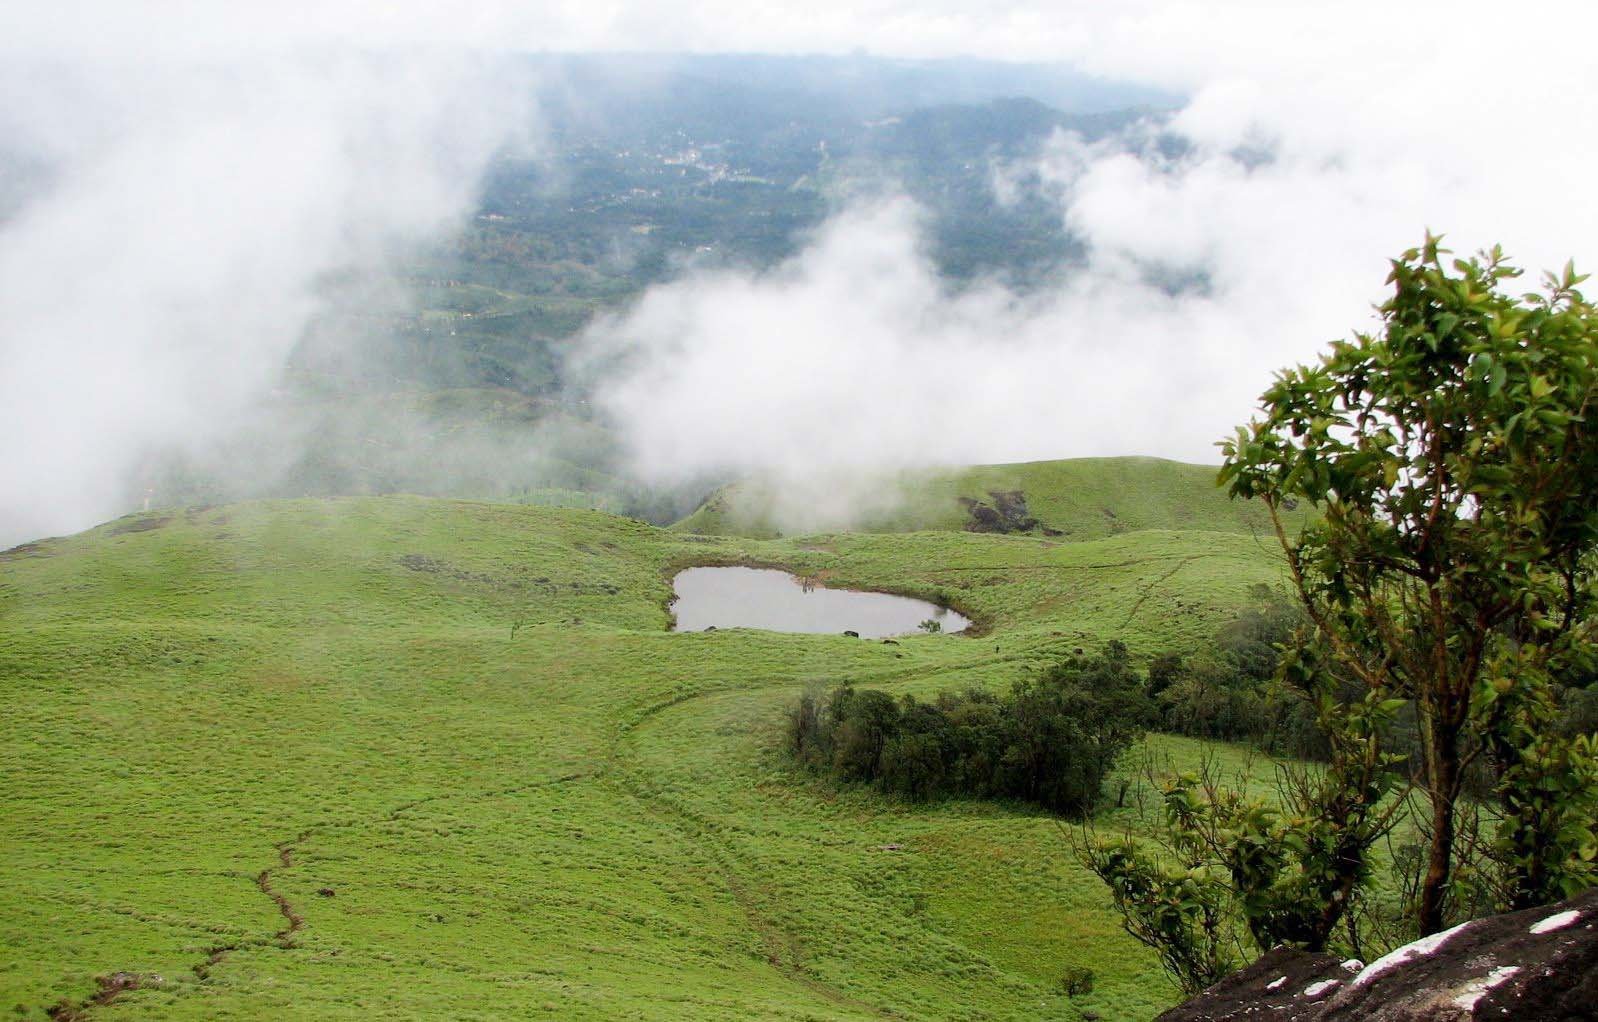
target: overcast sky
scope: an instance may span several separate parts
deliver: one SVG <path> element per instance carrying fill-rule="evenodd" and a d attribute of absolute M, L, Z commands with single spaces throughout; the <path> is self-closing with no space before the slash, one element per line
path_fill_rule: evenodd
<path fill-rule="evenodd" d="M 0 176 L 49 169 L 49 189 L 26 200 L 1 176 L 0 250 L 0 541 L 83 526 L 114 512 L 120 476 L 141 452 L 222 421 L 264 386 L 314 308 L 313 282 L 331 268 L 380 262 L 389 245 L 441 237 L 471 211 L 475 178 L 497 146 L 538 144 L 497 55 L 537 50 L 766 51 L 1050 61 L 1191 96 L 1173 123 L 1193 154 L 1176 166 L 1155 165 L 1131 143 L 1091 147 L 1061 136 L 1029 166 L 996 171 L 1048 181 L 1063 221 L 1090 245 L 1088 267 L 1041 296 L 1017 297 L 994 285 L 950 298 L 922 256 L 920 212 L 901 200 L 842 210 L 790 265 L 768 274 L 690 274 L 645 296 L 634 311 L 596 326 L 590 343 L 642 353 L 637 370 L 603 395 L 645 465 L 666 476 L 710 470 L 807 474 L 830 466 L 1136 453 L 1213 461 L 1213 441 L 1246 415 L 1273 370 L 1368 322 L 1388 257 L 1436 228 L 1463 250 L 1498 241 L 1529 267 L 1598 263 L 1592 40 L 1598 19 L 1589 3 L 1359 2 L 861 2 L 567 3 L 7 2 L 0 13 Z M 1149 269 L 1206 275 L 1210 291 L 1174 298 L 1143 283 Z M 1239 147 L 1272 154 L 1263 166 L 1238 160 Z"/>

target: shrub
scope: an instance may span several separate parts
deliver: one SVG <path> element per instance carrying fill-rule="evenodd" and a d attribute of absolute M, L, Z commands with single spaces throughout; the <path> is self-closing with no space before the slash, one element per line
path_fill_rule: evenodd
<path fill-rule="evenodd" d="M 1071 997 L 1083 996 L 1091 993 L 1094 988 L 1095 974 L 1092 969 L 1080 966 L 1069 966 L 1063 971 L 1060 981 L 1061 988 Z"/>
<path fill-rule="evenodd" d="M 951 795 L 1008 798 L 1031 802 L 1061 814 L 1080 815 L 1090 812 L 1100 800 L 1103 783 L 1150 713 L 1143 680 L 1130 666 L 1124 646 L 1114 642 L 1101 657 L 1074 657 L 1057 663 L 1003 695 L 976 690 L 943 694 L 930 702 L 844 686 L 823 697 L 805 695 L 790 710 L 787 729 L 790 749 L 801 763 L 847 781 L 868 781 L 884 791 L 917 800 Z"/>

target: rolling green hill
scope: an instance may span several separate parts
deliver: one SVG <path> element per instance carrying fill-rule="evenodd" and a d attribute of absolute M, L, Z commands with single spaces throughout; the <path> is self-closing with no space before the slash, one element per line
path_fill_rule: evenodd
<path fill-rule="evenodd" d="M 1077 864 L 1056 821 L 1034 812 L 973 803 L 903 804 L 796 774 L 778 752 L 779 709 L 807 686 L 851 680 L 905 692 L 1008 683 L 1061 650 L 1124 637 L 1139 656 L 1198 641 L 1233 613 L 1251 583 L 1276 579 L 1275 559 L 1247 530 L 1126 532 L 1078 541 L 944 531 L 766 541 L 673 533 L 598 512 L 404 498 L 277 501 L 140 515 L 0 554 L 0 799 L 0 1003 L 21 1018 L 166 1019 L 1078 1019 L 1145 1019 L 1176 998 L 1151 956 L 1122 932 L 1102 890 Z M 671 571 L 695 563 L 772 563 L 843 584 L 931 596 L 975 616 L 983 634 L 906 637 L 899 644 L 739 630 L 679 635 L 667 631 Z M 1038 473 L 1079 471 L 1066 464 L 981 470 L 979 485 L 1040 487 Z M 1046 522 L 1125 493 L 1108 486 L 1092 498 L 1033 499 Z M 1147 462 L 1171 482 L 1149 500 L 1174 516 L 1190 469 Z M 1071 1001 L 1057 980 L 1073 964 L 1096 970 L 1095 993 Z M 1153 738 L 1156 751 L 1190 758 L 1194 743 Z M 1137 825 L 1133 808 L 1101 823 Z"/>
<path fill-rule="evenodd" d="M 1231 500 L 1216 484 L 1217 468 L 1142 457 L 1076 459 L 960 468 L 935 472 L 894 474 L 852 485 L 865 495 L 867 505 L 887 509 L 863 512 L 850 526 L 864 532 L 907 532 L 929 530 L 999 531 L 1058 536 L 1070 540 L 1094 539 L 1146 529 L 1197 530 L 1269 536 L 1272 528 L 1263 506 Z M 784 509 L 774 484 L 754 480 L 723 487 L 673 529 L 698 534 L 774 537 L 785 533 Z M 980 522 L 972 513 L 971 501 L 991 511 L 1002 511 L 1003 495 L 1018 493 L 1024 497 L 1024 514 L 1000 525 Z M 806 515 L 802 507 L 789 514 L 804 529 Z M 1022 529 L 1027 518 L 1036 522 Z"/>

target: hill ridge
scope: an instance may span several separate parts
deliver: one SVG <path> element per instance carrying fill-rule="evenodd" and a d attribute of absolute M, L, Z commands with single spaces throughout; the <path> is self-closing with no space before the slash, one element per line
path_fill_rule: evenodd
<path fill-rule="evenodd" d="M 1035 535 L 1077 541 L 1152 529 L 1269 535 L 1272 528 L 1266 509 L 1258 503 L 1233 501 L 1215 482 L 1219 467 L 1146 456 L 1103 456 L 871 473 L 831 486 L 792 486 L 757 477 L 729 484 L 711 494 L 697 510 L 672 526 L 676 532 L 766 538 L 835 532 L 873 532 L 959 531 Z"/>

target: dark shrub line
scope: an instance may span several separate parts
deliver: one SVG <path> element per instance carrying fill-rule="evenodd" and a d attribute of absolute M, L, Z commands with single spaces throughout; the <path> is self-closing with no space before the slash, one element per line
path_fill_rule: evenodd
<path fill-rule="evenodd" d="M 916 800 L 955 796 L 1019 800 L 1068 816 L 1089 814 L 1101 800 L 1103 781 L 1140 732 L 1150 712 L 1143 677 L 1131 668 L 1125 646 L 1112 642 L 1102 655 L 1070 657 L 1017 684 L 1006 695 L 977 689 L 941 694 L 929 702 L 843 685 L 824 695 L 806 694 L 789 710 L 787 746 L 802 764 L 843 781 L 868 782 L 885 792 Z"/>

